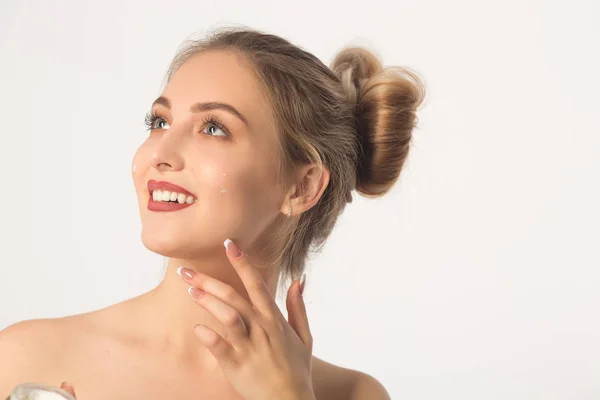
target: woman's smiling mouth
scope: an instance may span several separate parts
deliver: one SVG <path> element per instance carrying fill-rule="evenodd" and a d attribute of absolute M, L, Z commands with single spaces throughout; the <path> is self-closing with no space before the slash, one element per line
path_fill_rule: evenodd
<path fill-rule="evenodd" d="M 148 205 L 148 209 L 152 211 L 176 211 L 187 207 L 195 203 L 196 197 L 184 188 L 169 182 L 150 180 L 147 185 L 150 195 Z"/>

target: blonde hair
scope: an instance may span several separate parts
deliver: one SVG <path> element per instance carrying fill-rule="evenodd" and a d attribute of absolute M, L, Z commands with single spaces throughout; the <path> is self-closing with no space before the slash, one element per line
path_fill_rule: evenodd
<path fill-rule="evenodd" d="M 378 58 L 366 49 L 357 47 L 344 48 L 338 53 L 329 68 L 312 54 L 278 36 L 246 28 L 221 28 L 201 39 L 187 40 L 178 51 L 167 72 L 166 82 L 185 61 L 198 54 L 212 50 L 234 51 L 248 61 L 269 99 L 274 112 L 279 140 L 279 161 L 280 183 L 288 189 L 290 173 L 299 166 L 311 163 L 323 164 L 330 172 L 330 181 L 320 200 L 309 210 L 291 218 L 281 218 L 276 229 L 269 233 L 262 250 L 270 265 L 280 268 L 280 278 L 295 279 L 303 272 L 309 251 L 318 251 L 325 242 L 346 204 L 352 201 L 352 189 L 369 198 L 384 195 L 397 180 L 408 154 L 413 130 L 417 122 L 416 112 L 425 97 L 425 87 L 418 75 L 405 67 L 383 67 Z"/>

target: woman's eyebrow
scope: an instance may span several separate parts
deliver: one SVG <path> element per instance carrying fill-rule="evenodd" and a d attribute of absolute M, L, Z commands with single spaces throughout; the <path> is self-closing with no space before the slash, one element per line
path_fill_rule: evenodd
<path fill-rule="evenodd" d="M 195 113 L 217 109 L 221 109 L 226 111 L 234 115 L 242 121 L 248 126 L 247 120 L 236 108 L 229 104 L 220 102 L 199 102 L 194 104 L 190 108 L 190 112 Z M 159 104 L 169 109 L 171 108 L 171 104 L 169 100 L 164 96 L 160 96 L 153 102 L 152 106 Z"/>

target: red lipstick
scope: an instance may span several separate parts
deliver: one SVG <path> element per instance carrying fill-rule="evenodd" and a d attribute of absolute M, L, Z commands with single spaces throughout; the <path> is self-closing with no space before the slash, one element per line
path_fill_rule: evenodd
<path fill-rule="evenodd" d="M 165 181 L 161 181 L 149 180 L 147 186 L 150 194 L 147 208 L 151 211 L 167 212 L 172 211 L 177 211 L 190 206 L 196 202 L 196 196 L 187 190 L 175 184 Z M 191 204 L 186 203 L 172 202 L 154 201 L 151 193 L 155 190 L 166 190 L 184 194 L 187 196 L 193 196 L 195 199 Z"/>
<path fill-rule="evenodd" d="M 194 194 L 183 188 L 175 184 L 165 181 L 149 180 L 147 184 L 150 193 L 156 189 L 173 191 L 191 196 L 196 197 Z"/>

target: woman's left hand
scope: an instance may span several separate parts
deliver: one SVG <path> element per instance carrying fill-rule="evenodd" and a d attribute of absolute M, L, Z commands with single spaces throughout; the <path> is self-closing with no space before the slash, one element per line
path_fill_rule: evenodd
<path fill-rule="evenodd" d="M 241 279 L 251 300 L 251 304 L 229 285 L 205 274 L 180 267 L 177 272 L 190 284 L 190 293 L 195 302 L 211 313 L 223 326 L 223 336 L 203 325 L 197 325 L 193 331 L 217 360 L 225 376 L 237 391 L 247 400 L 279 399 L 284 400 L 315 400 L 312 386 L 311 367 L 313 341 L 303 300 L 299 280 L 295 280 L 288 290 L 286 305 L 288 312 L 289 323 L 282 314 L 262 277 L 249 262 L 246 255 L 231 241 L 227 240 L 225 244 L 228 258 Z"/>

